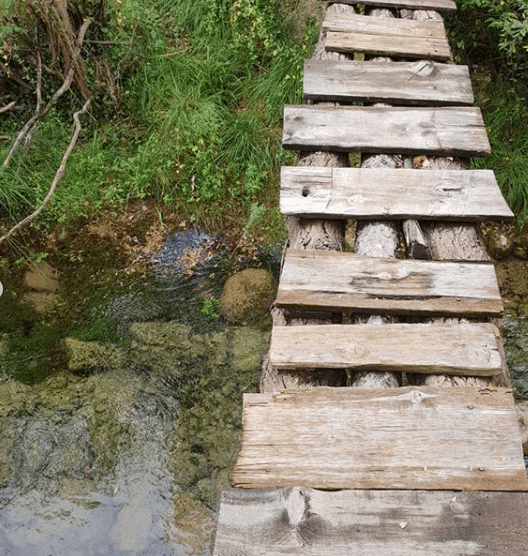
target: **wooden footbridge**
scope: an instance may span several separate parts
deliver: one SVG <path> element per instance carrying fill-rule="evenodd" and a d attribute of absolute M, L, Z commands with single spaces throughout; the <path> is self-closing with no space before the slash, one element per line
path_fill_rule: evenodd
<path fill-rule="evenodd" d="M 439 10 L 456 10 L 453 0 L 361 0 L 362 14 L 353 0 L 326 4 L 320 39 L 313 59 L 305 63 L 304 88 L 307 105 L 284 107 L 284 147 L 299 151 L 297 167 L 282 168 L 281 210 L 287 217 L 289 234 L 275 307 L 271 346 L 262 371 L 261 393 L 244 395 L 242 447 L 232 471 L 232 487 L 223 491 L 214 554 L 218 556 L 271 556 L 294 555 L 333 556 L 520 556 L 528 554 L 528 494 L 520 435 L 498 324 L 503 309 L 494 269 L 481 243 L 478 222 L 514 218 L 503 199 L 492 172 L 466 169 L 469 157 L 486 156 L 490 149 L 480 110 L 474 106 L 468 67 L 454 65 Z M 350 152 L 361 152 L 361 168 L 350 168 Z"/>

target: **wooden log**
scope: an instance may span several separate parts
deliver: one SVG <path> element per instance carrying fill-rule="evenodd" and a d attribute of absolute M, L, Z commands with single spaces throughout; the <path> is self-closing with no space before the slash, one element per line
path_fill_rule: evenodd
<path fill-rule="evenodd" d="M 327 13 L 321 26 L 327 31 L 326 49 L 341 52 L 359 52 L 402 57 L 421 58 L 440 60 L 448 60 L 452 57 L 444 26 L 442 21 L 419 21 L 403 19 L 394 19 L 390 21 L 383 18 L 377 18 L 355 15 L 337 17 Z"/>
<path fill-rule="evenodd" d="M 452 221 L 485 221 L 494 220 L 513 221 L 514 215 L 504 200 L 492 170 L 434 170 L 426 172 L 418 170 L 404 169 L 391 170 L 387 169 L 296 167 L 283 167 L 281 171 L 281 183 L 280 204 L 281 212 L 286 215 L 296 214 L 304 216 L 351 219 L 410 219 Z"/>
<path fill-rule="evenodd" d="M 386 390 L 335 388 L 319 388 L 307 391 L 278 394 L 244 394 L 242 446 L 232 474 L 232 486 L 246 488 L 291 487 L 334 489 L 359 489 L 480 490 L 525 491 L 527 486 L 520 434 L 511 389 L 451 388 L 405 388 Z"/>
<path fill-rule="evenodd" d="M 326 491 L 310 489 L 289 488 L 285 489 L 226 489 L 222 492 L 214 556 L 303 556 L 307 554 L 341 556 L 519 556 L 524 555 L 528 544 L 528 497 L 526 493 L 395 490 L 352 490 Z"/>
<path fill-rule="evenodd" d="M 427 241 L 417 220 L 405 220 L 402 226 L 406 244 L 407 246 L 407 257 L 414 259 L 422 259 L 424 260 L 429 259 L 429 249 Z"/>
<path fill-rule="evenodd" d="M 431 258 L 435 260 L 466 260 L 483 261 L 490 260 L 483 243 L 479 229 L 476 225 L 445 223 L 433 224 L 424 223 L 423 229 L 429 245 Z M 503 362 L 503 375 L 492 378 L 485 378 L 438 375 L 415 375 L 409 374 L 407 378 L 411 384 L 446 387 L 477 386 L 481 387 L 510 384 L 502 340 L 499 336 L 498 343 Z M 469 161 L 462 159 L 440 158 L 429 161 L 427 165 L 422 167 L 426 170 L 445 169 L 447 168 L 463 170 L 467 168 Z M 406 15 L 419 20 L 441 19 L 440 15 L 434 11 L 418 10 Z"/>
<path fill-rule="evenodd" d="M 343 221 L 328 219 L 323 220 L 305 219 L 290 215 L 286 220 L 289 238 L 288 243 L 291 247 L 302 249 L 327 249 L 342 250 L 344 239 L 345 225 Z M 345 386 L 347 381 L 347 375 L 342 371 L 331 370 L 317 371 L 301 376 L 297 373 L 279 372 L 269 364 L 269 354 L 263 361 L 260 378 L 260 392 L 273 392 L 291 389 L 303 389 L 318 386 Z M 317 151 L 299 153 L 297 162 L 299 166 L 316 166 L 341 167 L 348 166 L 348 154 Z M 326 31 L 322 30 L 314 52 L 314 60 L 347 60 L 347 55 L 327 51 L 325 47 L 326 39 Z M 326 7 L 326 13 L 340 13 L 351 14 L 355 13 L 354 6 L 338 3 Z M 289 324 L 284 313 L 279 309 L 273 309 L 272 314 L 274 326 L 285 326 Z"/>
<path fill-rule="evenodd" d="M 479 318 L 503 316 L 503 306 L 493 264 L 483 264 L 387 259 L 364 257 L 349 253 L 289 249 L 284 260 L 275 306 L 285 308 L 302 316 L 308 312 L 355 312 L 386 315 L 443 315 Z"/>
<path fill-rule="evenodd" d="M 311 369 L 346 369 L 388 372 L 437 373 L 470 376 L 489 376 L 502 374 L 502 362 L 497 343 L 498 329 L 491 323 L 457 324 L 407 324 L 397 323 L 380 326 L 367 324 L 347 325 L 315 325 L 280 327 L 273 328 L 269 355 L 272 368 L 305 372 Z"/>
<path fill-rule="evenodd" d="M 400 249 L 400 231 L 398 225 L 394 222 L 368 222 L 358 221 L 356 227 L 356 239 L 354 250 L 355 254 L 375 257 L 396 258 Z M 402 373 L 361 371 L 351 375 L 351 386 L 357 388 L 398 388 L 402 382 Z M 362 153 L 361 168 L 378 168 L 392 169 L 401 168 L 405 162 L 400 154 L 382 154 L 370 155 Z M 359 323 L 364 322 L 379 326 L 397 321 L 396 317 L 388 316 L 372 315 L 365 319 L 356 316 L 354 322 Z M 394 13 L 387 9 L 372 9 L 369 14 L 373 17 L 392 18 Z M 383 65 L 391 61 L 387 58 L 374 58 L 372 61 Z"/>
<path fill-rule="evenodd" d="M 354 101 L 375 102 L 385 102 L 393 104 L 425 105 L 429 106 L 440 105 L 473 105 L 473 96 L 468 67 L 449 64 L 442 64 L 432 61 L 408 62 L 392 62 L 381 64 L 376 62 L 342 61 L 326 61 L 306 60 L 304 66 L 303 90 L 305 99 L 324 101 L 350 102 Z"/>
<path fill-rule="evenodd" d="M 357 151 L 372 153 L 427 154 L 446 156 L 485 156 L 489 154 L 490 147 L 480 109 L 472 107 L 440 107 L 432 108 L 361 106 L 333 107 L 301 106 L 285 106 L 284 113 L 283 147 L 293 150 L 316 150 L 325 149 L 348 152 Z"/>

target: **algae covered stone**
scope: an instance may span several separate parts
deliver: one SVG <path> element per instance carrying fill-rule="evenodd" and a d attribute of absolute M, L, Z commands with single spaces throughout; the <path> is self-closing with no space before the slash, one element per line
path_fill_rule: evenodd
<path fill-rule="evenodd" d="M 82 341 L 71 338 L 65 338 L 64 345 L 68 361 L 68 369 L 73 372 L 79 373 L 98 369 L 105 370 L 116 370 L 122 368 L 126 359 L 124 351 L 118 347 L 113 345 L 100 342 L 90 342 Z"/>
<path fill-rule="evenodd" d="M 276 286 L 272 275 L 264 269 L 252 269 L 244 270 L 230 277 L 226 282 L 220 300 L 220 310 L 223 317 L 231 323 L 237 323 L 258 324 L 269 319 L 269 307 L 275 298 Z"/>

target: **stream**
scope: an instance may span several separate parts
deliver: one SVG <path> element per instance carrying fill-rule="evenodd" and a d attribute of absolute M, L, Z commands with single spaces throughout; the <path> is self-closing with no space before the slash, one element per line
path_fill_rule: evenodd
<path fill-rule="evenodd" d="M 153 259 L 154 276 L 147 289 L 115 292 L 93 308 L 94 320 L 112 323 L 118 342 L 88 341 L 72 335 L 63 341 L 68 355 L 65 368 L 30 386 L 4 375 L 0 384 L 0 556 L 211 556 L 220 489 L 228 483 L 229 470 L 239 447 L 242 393 L 257 391 L 260 366 L 269 344 L 269 327 L 225 325 L 211 307 L 204 312 L 204 299 L 219 298 L 225 265 L 221 256 L 199 253 L 209 239 L 204 232 L 171 235 Z M 517 395 L 528 400 L 528 319 L 504 318 L 502 324 L 510 371 Z M 278 249 L 266 263 L 276 275 L 281 254 Z"/>
<path fill-rule="evenodd" d="M 220 491 L 228 482 L 229 469 L 239 447 L 243 392 L 258 391 L 260 365 L 269 345 L 269 326 L 227 325 L 218 317 L 216 305 L 203 300 L 219 298 L 226 268 L 224 254 L 213 248 L 206 233 L 191 231 L 172 234 L 152 259 L 152 275 L 147 288 L 117 290 L 92 307 L 90 318 L 115 342 L 85 340 L 92 332 L 77 334 L 74 329 L 63 341 L 67 356 L 62 369 L 31 385 L 3 376 L 0 382 L 0 556 L 206 556 L 211 554 Z M 278 268 L 280 249 L 256 264 Z"/>

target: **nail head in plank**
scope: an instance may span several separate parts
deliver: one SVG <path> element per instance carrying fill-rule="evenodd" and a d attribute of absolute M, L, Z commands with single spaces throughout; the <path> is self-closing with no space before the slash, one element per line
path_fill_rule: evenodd
<path fill-rule="evenodd" d="M 215 543 L 214 556 L 263 556 L 303 556 L 309 554 L 340 556 L 458 556 L 519 556 L 525 553 L 528 545 L 528 494 L 520 492 L 471 492 L 399 490 L 352 490 L 324 491 L 312 489 L 289 488 L 285 489 L 226 489 L 222 492 Z"/>
<path fill-rule="evenodd" d="M 366 153 L 425 154 L 444 156 L 484 156 L 490 153 L 490 146 L 480 110 L 475 107 L 455 107 L 427 108 L 364 106 L 330 107 L 299 105 L 301 106 L 285 106 L 284 113 L 283 146 L 288 149 L 301 151 L 324 150 L 349 152 L 358 150 Z"/>
<path fill-rule="evenodd" d="M 423 10 L 456 11 L 457 9 L 456 3 L 452 0 L 339 0 L 339 3 L 348 4 L 360 4 L 382 8 L 403 8 L 417 10 Z"/>
<path fill-rule="evenodd" d="M 500 317 L 504 311 L 493 264 L 458 263 L 450 262 L 370 258 L 343 252 L 287 249 L 284 261 L 275 305 L 302 313 L 308 311 L 345 311 L 374 314 L 383 314 L 472 317 Z"/>
<path fill-rule="evenodd" d="M 293 487 L 332 489 L 352 488 L 356 489 L 479 490 L 526 491 L 526 476 L 519 428 L 511 390 L 502 389 L 406 387 L 386 390 L 323 387 L 306 391 L 290 391 L 279 394 L 244 394 L 242 446 L 231 476 L 233 486 L 246 488 Z"/>
<path fill-rule="evenodd" d="M 452 221 L 478 221 L 497 220 L 512 221 L 515 217 L 503 197 L 492 170 L 440 170 L 336 168 L 310 167 L 282 167 L 281 173 L 280 209 L 283 214 L 316 218 L 395 219 L 408 219 Z"/>
<path fill-rule="evenodd" d="M 312 369 L 351 369 L 357 371 L 398 371 L 469 376 L 490 376 L 502 373 L 502 363 L 497 341 L 498 329 L 491 323 L 413 324 L 397 324 L 379 326 L 372 324 L 344 325 L 316 325 L 273 327 L 269 354 L 271 366 L 279 370 L 296 370 L 300 372 Z"/>
<path fill-rule="evenodd" d="M 451 51 L 446 35 L 443 21 L 439 20 L 420 21 L 403 19 L 388 19 L 357 15 L 327 14 L 322 24 L 322 28 L 327 31 L 325 47 L 329 51 L 348 52 L 360 52 L 417 58 L 421 59 L 428 58 L 446 61 L 451 60 Z"/>
<path fill-rule="evenodd" d="M 474 100 L 468 67 L 431 61 L 405 62 L 390 62 L 384 63 L 374 62 L 306 60 L 304 66 L 304 98 L 319 101 L 346 102 L 356 101 L 371 102 L 384 102 L 393 104 L 457 105 L 472 105 Z"/>

